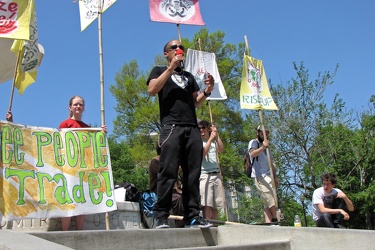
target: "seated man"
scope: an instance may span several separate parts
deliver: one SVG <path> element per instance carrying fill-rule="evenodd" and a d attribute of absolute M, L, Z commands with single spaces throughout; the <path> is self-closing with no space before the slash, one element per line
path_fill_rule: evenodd
<path fill-rule="evenodd" d="M 318 188 L 314 191 L 312 200 L 313 208 L 313 218 L 316 223 L 317 227 L 344 228 L 343 224 L 343 220 L 349 220 L 349 216 L 348 211 L 354 211 L 354 207 L 352 202 L 341 189 L 334 188 L 336 184 L 336 176 L 331 173 L 326 173 L 321 177 L 322 179 L 323 187 Z"/>
<path fill-rule="evenodd" d="M 174 185 L 172 196 L 172 209 L 171 214 L 176 215 L 183 216 L 182 192 L 182 191 L 180 178 Z M 158 155 L 152 159 L 149 167 L 150 187 L 150 191 L 156 193 L 157 193 L 157 175 L 159 171 L 159 162 L 160 156 Z M 174 224 L 169 226 L 173 227 L 184 227 L 184 223 L 185 222 L 176 220 Z M 179 173 L 181 170 L 181 168 L 179 168 Z"/>

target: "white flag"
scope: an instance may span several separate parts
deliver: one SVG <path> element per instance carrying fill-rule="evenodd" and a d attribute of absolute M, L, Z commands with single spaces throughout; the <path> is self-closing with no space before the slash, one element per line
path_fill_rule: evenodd
<path fill-rule="evenodd" d="M 101 1 L 102 12 L 103 12 L 111 6 L 116 0 L 80 0 L 79 3 L 80 19 L 81 27 L 81 31 L 82 31 L 88 27 L 98 16 L 98 1 Z"/>
<path fill-rule="evenodd" d="M 206 72 L 210 73 L 213 77 L 215 82 L 214 90 L 212 92 L 211 96 L 206 99 L 209 100 L 223 100 L 227 99 L 226 92 L 222 83 L 220 75 L 218 69 L 216 61 L 216 57 L 214 53 L 200 51 L 196 50 L 188 49 L 186 55 L 185 59 L 186 71 L 187 71 L 194 75 L 195 79 L 196 80 L 201 91 L 203 92 L 206 87 L 204 81 L 203 83 L 204 77 Z"/>

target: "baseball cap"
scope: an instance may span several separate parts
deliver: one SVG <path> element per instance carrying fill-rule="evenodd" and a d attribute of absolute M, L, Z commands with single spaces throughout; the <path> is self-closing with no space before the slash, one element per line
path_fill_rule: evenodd
<path fill-rule="evenodd" d="M 262 131 L 262 125 L 260 125 L 257 127 L 257 131 Z M 270 131 L 267 126 L 263 125 L 264 126 L 264 130 L 269 132 Z"/>

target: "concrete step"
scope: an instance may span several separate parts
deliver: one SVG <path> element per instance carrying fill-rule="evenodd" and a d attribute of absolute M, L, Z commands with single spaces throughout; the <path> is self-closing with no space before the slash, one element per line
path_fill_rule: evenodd
<path fill-rule="evenodd" d="M 60 244 L 73 249 L 87 250 L 96 249 L 124 249 L 124 245 L 128 249 L 155 249 L 192 248 L 212 246 L 217 245 L 217 228 L 203 229 L 193 229 L 178 228 L 174 229 L 157 229 L 111 230 L 76 231 L 60 232 L 32 232 L 31 234 L 40 238 Z"/>
<path fill-rule="evenodd" d="M 309 227 L 311 228 L 278 226 L 232 225 L 224 225 L 216 228 L 202 229 L 173 228 L 169 229 L 138 229 L 98 230 L 37 232 L 18 232 L 11 230 L 0 230 L 0 250 L 5 249 L 51 249 L 56 250 L 75 249 L 79 250 L 92 249 L 181 249 L 260 249 L 264 250 L 273 249 L 291 250 L 308 249 L 375 249 L 372 242 L 375 237 L 375 230 L 367 230 L 337 229 Z"/>
<path fill-rule="evenodd" d="M 275 241 L 261 242 L 249 244 L 235 245 L 227 245 L 213 246 L 201 247 L 183 248 L 185 250 L 193 249 L 196 250 L 229 250 L 249 250 L 247 249 L 256 250 L 276 250 L 274 249 L 283 250 L 290 250 L 291 248 L 289 239 L 284 241 Z M 176 250 L 181 248 L 175 248 Z"/>

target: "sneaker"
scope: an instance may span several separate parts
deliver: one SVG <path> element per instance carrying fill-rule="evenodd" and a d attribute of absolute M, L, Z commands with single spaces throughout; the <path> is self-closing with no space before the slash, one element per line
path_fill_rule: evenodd
<path fill-rule="evenodd" d="M 157 219 L 156 220 L 156 229 L 169 228 L 170 228 L 169 224 L 168 223 L 168 218 L 166 217 L 162 217 Z"/>
<path fill-rule="evenodd" d="M 203 217 L 199 216 L 194 218 L 189 222 L 185 224 L 185 228 L 206 228 L 213 227 L 213 224 L 205 220 Z"/>
<path fill-rule="evenodd" d="M 334 228 L 337 228 L 346 229 L 346 227 L 344 225 L 340 224 L 334 224 Z"/>

